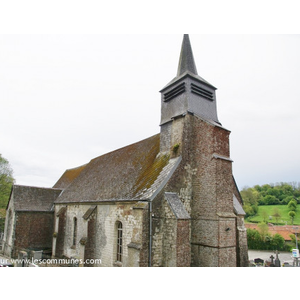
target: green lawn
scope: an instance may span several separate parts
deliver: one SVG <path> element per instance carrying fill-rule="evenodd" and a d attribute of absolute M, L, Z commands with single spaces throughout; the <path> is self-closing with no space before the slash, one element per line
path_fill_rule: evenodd
<path fill-rule="evenodd" d="M 281 216 L 282 217 L 278 219 L 278 223 L 280 223 L 280 225 L 285 225 L 287 221 L 287 225 L 292 225 L 290 217 L 288 215 L 289 209 L 287 205 L 265 205 L 263 206 L 258 206 L 258 211 L 257 215 L 254 216 L 247 219 L 246 222 L 255 222 L 255 223 L 259 222 L 263 222 L 262 214 L 262 210 L 267 212 L 268 216 L 271 216 L 271 218 L 269 217 L 267 221 L 267 222 L 272 223 L 276 223 L 276 221 L 274 217 L 272 217 L 274 209 L 274 208 L 278 208 L 280 212 Z M 298 204 L 295 218 L 293 224 L 296 225 L 300 225 L 300 205 Z"/>

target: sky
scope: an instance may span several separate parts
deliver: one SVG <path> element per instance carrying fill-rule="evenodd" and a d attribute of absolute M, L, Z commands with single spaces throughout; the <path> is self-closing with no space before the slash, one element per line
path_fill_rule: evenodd
<path fill-rule="evenodd" d="M 88 163 L 93 158 L 159 133 L 160 111 L 160 90 L 176 76 L 183 34 L 123 34 L 59 35 L 55 34 L 29 35 L 0 35 L 0 102 L 1 106 L 0 133 L 0 152 L 11 164 L 17 184 L 46 187 L 52 187 L 65 170 Z M 219 119 L 223 126 L 231 131 L 230 141 L 231 157 L 233 161 L 233 173 L 239 188 L 261 184 L 283 182 L 300 182 L 299 140 L 298 135 L 300 124 L 299 112 L 300 108 L 300 35 L 217 35 L 189 34 L 198 74 L 217 88 L 217 106 Z"/>
<path fill-rule="evenodd" d="M 300 182 L 299 141 L 298 137 L 300 102 L 300 35 L 294 30 L 295 26 L 284 28 L 283 24 L 294 24 L 296 13 L 290 6 L 277 6 L 273 3 L 265 7 L 259 2 L 260 11 L 253 6 L 240 7 L 237 1 L 235 8 L 248 13 L 243 15 L 232 12 L 224 17 L 224 12 L 230 4 L 215 6 L 214 2 L 202 7 L 201 18 L 195 18 L 199 11 L 191 10 L 187 20 L 181 15 L 182 24 L 175 18 L 169 22 L 163 16 L 168 4 L 160 4 L 161 11 L 152 6 L 147 8 L 149 13 L 142 16 L 130 11 L 125 15 L 121 9 L 115 11 L 115 3 L 110 3 L 106 11 L 102 8 L 92 10 L 87 1 L 84 7 L 73 1 L 70 7 L 66 1 L 54 2 L 46 8 L 48 13 L 38 14 L 39 2 L 30 0 L 25 6 L 21 0 L 17 6 L 7 1 L 0 13 L 0 152 L 11 164 L 17 184 L 46 187 L 52 187 L 65 170 L 86 164 L 93 158 L 152 136 L 160 132 L 160 90 L 176 76 L 183 34 L 177 32 L 201 32 L 190 37 L 198 74 L 217 88 L 217 101 L 218 117 L 223 126 L 231 131 L 230 144 L 233 173 L 240 189 L 258 184 L 285 182 Z M 277 14 L 286 15 L 287 11 L 290 17 L 278 22 Z M 114 12 L 114 18 L 107 16 L 103 12 Z M 35 5 L 32 11 L 27 7 L 31 1 Z M 173 10 L 174 16 L 182 14 L 178 7 L 179 11 Z M 61 12 L 69 10 L 68 18 Z M 127 8 L 135 1 L 128 1 Z M 268 11 L 268 23 L 264 11 Z M 59 3 L 61 10 L 54 9 Z"/>

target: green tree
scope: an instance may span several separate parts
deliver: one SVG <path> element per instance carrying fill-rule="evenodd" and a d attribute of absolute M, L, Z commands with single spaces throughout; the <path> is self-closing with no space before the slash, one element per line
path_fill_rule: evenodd
<path fill-rule="evenodd" d="M 258 191 L 252 188 L 245 188 L 240 192 L 244 202 L 247 203 L 249 203 L 251 206 L 256 205 L 257 205 L 259 193 Z"/>
<path fill-rule="evenodd" d="M 246 213 L 246 217 L 252 216 L 256 214 L 258 210 L 258 199 L 259 193 L 256 189 L 252 188 L 245 188 L 240 192 L 244 203 L 244 206 L 243 206 Z"/>
<path fill-rule="evenodd" d="M 13 172 L 11 167 L 7 159 L 5 159 L 0 153 L 0 232 L 3 232 L 4 228 L 5 218 L 5 209 L 7 205 L 9 198 L 11 190 L 12 184 L 14 183 Z"/>
<path fill-rule="evenodd" d="M 280 250 L 284 249 L 285 245 L 285 241 L 283 237 L 280 234 L 276 233 L 277 234 L 273 235 L 271 243 L 273 249 L 276 250 Z"/>
<path fill-rule="evenodd" d="M 286 205 L 290 200 L 295 199 L 300 205 L 300 183 L 293 182 L 291 183 L 286 183 L 283 182 L 275 184 L 267 184 L 260 186 L 256 185 L 252 188 L 247 187 L 243 189 L 241 195 L 245 202 L 250 202 L 251 206 L 255 204 L 252 203 L 256 201 L 256 205 L 275 205 L 279 204 Z"/>
<path fill-rule="evenodd" d="M 261 247 L 262 239 L 260 234 L 257 230 L 249 228 L 247 230 L 247 234 L 248 248 L 251 249 L 260 249 Z"/>
<path fill-rule="evenodd" d="M 263 235 L 257 230 L 248 228 L 247 231 L 247 237 L 248 247 L 249 249 L 266 250 L 286 250 L 286 246 L 284 238 L 280 235 L 278 234 L 272 235 L 268 232 L 264 232 L 264 238 Z"/>
<path fill-rule="evenodd" d="M 293 199 L 294 200 L 292 200 L 288 203 L 288 207 L 290 211 L 296 211 L 297 207 L 297 201 Z"/>
<path fill-rule="evenodd" d="M 288 205 L 289 202 L 295 199 L 294 198 L 293 196 L 288 196 L 286 197 L 282 200 L 282 202 L 283 204 Z"/>
<path fill-rule="evenodd" d="M 12 185 L 14 183 L 13 172 L 11 167 L 7 159 L 5 159 L 0 153 L 0 208 L 5 208 L 7 204 L 9 198 Z"/>
<path fill-rule="evenodd" d="M 291 212 L 290 210 L 288 214 L 291 219 L 291 222 L 293 226 L 293 222 L 296 214 L 295 211 L 292 210 Z"/>
<path fill-rule="evenodd" d="M 268 221 L 269 216 L 266 210 L 262 210 L 261 209 L 260 214 L 263 219 L 263 222 L 267 223 Z"/>
<path fill-rule="evenodd" d="M 289 236 L 291 239 L 292 244 L 293 242 L 293 248 L 297 247 L 296 246 L 296 238 L 295 234 L 290 234 Z M 297 235 L 297 245 L 299 242 L 299 238 Z"/>
<path fill-rule="evenodd" d="M 246 218 L 250 216 L 253 216 L 255 214 L 253 209 L 251 205 L 247 203 L 243 205 L 243 208 L 246 214 Z"/>
<path fill-rule="evenodd" d="M 262 198 L 261 197 L 260 203 L 263 203 L 265 205 L 275 205 L 279 204 L 279 201 L 275 196 L 271 195 L 267 194 L 269 195 L 267 195 Z"/>
<path fill-rule="evenodd" d="M 269 233 L 269 229 L 267 224 L 263 223 L 259 223 L 258 225 L 259 231 L 261 235 L 263 241 L 265 241 L 268 234 Z"/>
<path fill-rule="evenodd" d="M 280 212 L 278 208 L 276 206 L 273 210 L 272 215 L 275 219 L 277 224 L 278 224 L 279 219 L 282 217 Z"/>

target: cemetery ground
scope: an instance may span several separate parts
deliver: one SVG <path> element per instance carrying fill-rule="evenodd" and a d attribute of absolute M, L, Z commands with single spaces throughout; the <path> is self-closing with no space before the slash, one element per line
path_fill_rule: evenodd
<path fill-rule="evenodd" d="M 249 261 L 253 261 L 255 259 L 259 258 L 265 261 L 270 260 L 270 257 L 273 255 L 275 258 L 275 251 L 267 250 L 248 250 L 249 260 Z M 283 263 L 287 262 L 291 265 L 293 265 L 293 263 L 292 252 L 283 252 L 279 251 L 278 254 L 279 252 L 278 256 L 282 267 Z"/>

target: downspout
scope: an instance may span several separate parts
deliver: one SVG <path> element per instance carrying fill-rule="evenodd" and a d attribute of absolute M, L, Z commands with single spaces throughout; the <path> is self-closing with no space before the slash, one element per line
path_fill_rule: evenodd
<path fill-rule="evenodd" d="M 152 258 L 152 202 L 153 201 L 149 200 L 149 230 L 149 257 L 148 266 L 150 267 L 153 265 L 151 264 Z"/>

